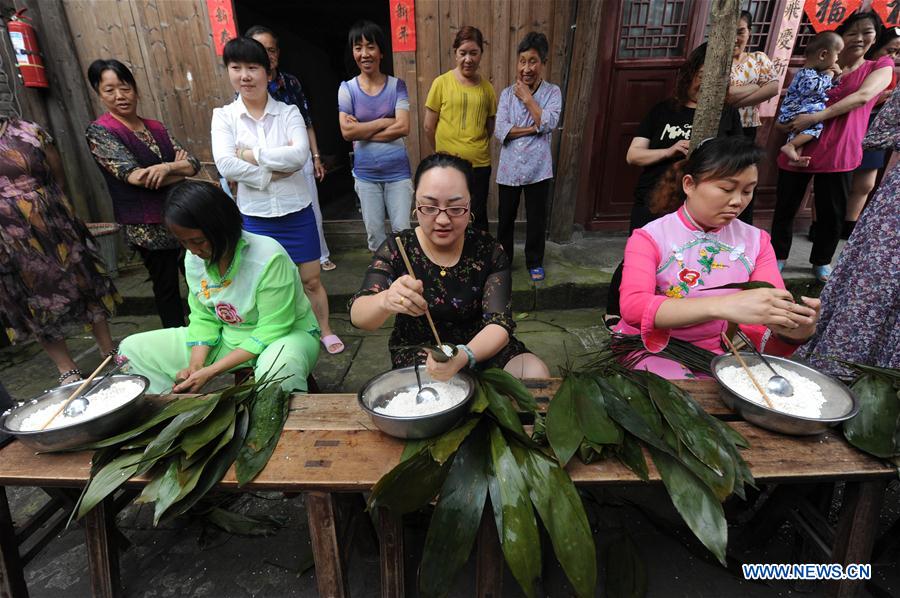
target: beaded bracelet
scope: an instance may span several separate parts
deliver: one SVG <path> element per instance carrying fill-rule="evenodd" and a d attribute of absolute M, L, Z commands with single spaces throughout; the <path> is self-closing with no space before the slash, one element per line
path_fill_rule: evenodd
<path fill-rule="evenodd" d="M 468 368 L 474 368 L 477 362 L 477 361 L 473 352 L 467 345 L 463 344 L 459 344 L 455 346 L 467 355 L 468 363 Z"/>

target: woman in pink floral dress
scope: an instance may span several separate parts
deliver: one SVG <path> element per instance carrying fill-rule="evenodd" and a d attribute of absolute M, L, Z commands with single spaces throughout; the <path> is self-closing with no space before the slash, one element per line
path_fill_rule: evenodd
<path fill-rule="evenodd" d="M 76 215 L 62 188 L 64 178 L 60 158 L 49 135 L 37 124 L 15 118 L 0 120 L 0 312 L 7 335 L 12 343 L 33 339 L 39 342 L 59 370 L 61 384 L 81 379 L 82 374 L 70 354 L 65 341 L 65 326 L 75 323 L 89 325 L 102 353 L 110 353 L 114 348 L 108 325 L 114 304 L 121 301 L 100 257 L 98 245 L 83 223 Z"/>

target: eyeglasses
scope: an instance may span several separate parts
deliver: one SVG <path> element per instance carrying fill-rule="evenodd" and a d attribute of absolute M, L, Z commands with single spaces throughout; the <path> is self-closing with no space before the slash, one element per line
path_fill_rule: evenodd
<path fill-rule="evenodd" d="M 450 218 L 455 218 L 464 216 L 468 213 L 470 208 L 467 206 L 454 206 L 443 209 L 433 205 L 418 205 L 415 209 L 424 216 L 431 217 L 435 217 L 440 213 L 444 213 Z"/>

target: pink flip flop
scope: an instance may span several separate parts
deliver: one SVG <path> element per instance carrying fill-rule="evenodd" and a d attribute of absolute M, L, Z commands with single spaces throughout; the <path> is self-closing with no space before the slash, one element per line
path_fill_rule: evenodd
<path fill-rule="evenodd" d="M 321 342 L 328 353 L 333 355 L 341 353 L 345 349 L 345 345 L 337 335 L 332 334 L 321 338 Z M 333 349 L 332 347 L 337 347 Z"/>

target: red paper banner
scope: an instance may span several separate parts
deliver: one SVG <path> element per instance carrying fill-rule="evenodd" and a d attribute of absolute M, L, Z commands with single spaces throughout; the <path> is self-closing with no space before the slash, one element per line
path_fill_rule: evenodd
<path fill-rule="evenodd" d="M 873 0 L 872 7 L 881 18 L 885 25 L 890 26 L 900 26 L 900 0 Z"/>
<path fill-rule="evenodd" d="M 223 52 L 224 46 L 230 39 L 237 37 L 233 8 L 231 0 L 206 0 L 215 49 L 218 56 L 222 56 Z"/>
<path fill-rule="evenodd" d="M 805 0 L 804 10 L 814 29 L 817 33 L 823 31 L 834 30 L 848 17 L 854 12 L 860 8 L 863 0 Z"/>
<path fill-rule="evenodd" d="M 416 32 L 415 23 L 414 0 L 390 0 L 391 40 L 392 48 L 392 52 L 404 52 L 409 51 L 414 52 L 416 49 Z"/>

